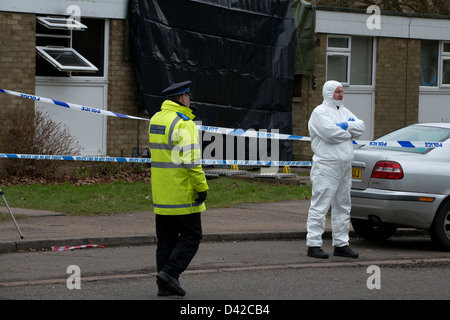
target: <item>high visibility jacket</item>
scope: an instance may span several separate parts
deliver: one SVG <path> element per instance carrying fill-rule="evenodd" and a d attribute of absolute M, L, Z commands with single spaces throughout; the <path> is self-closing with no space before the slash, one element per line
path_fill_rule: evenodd
<path fill-rule="evenodd" d="M 151 118 L 149 128 L 149 143 L 151 155 L 151 181 L 154 213 L 164 215 L 181 215 L 204 211 L 206 208 L 204 203 L 196 203 L 195 201 L 198 197 L 198 193 L 208 190 L 206 178 L 201 166 L 201 154 L 198 130 L 193 120 L 194 116 L 191 110 L 170 100 L 164 100 L 160 110 Z"/>

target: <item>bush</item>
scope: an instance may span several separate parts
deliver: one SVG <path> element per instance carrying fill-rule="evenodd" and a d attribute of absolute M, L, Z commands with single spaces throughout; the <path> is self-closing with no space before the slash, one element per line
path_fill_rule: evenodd
<path fill-rule="evenodd" d="M 29 108 L 25 110 L 18 110 L 13 113 L 9 113 L 0 123 L 0 129 L 6 136 L 6 148 L 5 153 L 24 154 L 55 155 L 74 155 L 79 154 L 81 148 L 77 140 L 73 137 L 65 126 L 50 119 L 49 114 L 33 108 Z M 38 176 L 45 177 L 54 176 L 57 169 L 61 167 L 61 162 L 53 160 L 35 160 L 13 159 L 8 159 L 4 161 L 4 167 L 9 175 L 19 176 Z"/>

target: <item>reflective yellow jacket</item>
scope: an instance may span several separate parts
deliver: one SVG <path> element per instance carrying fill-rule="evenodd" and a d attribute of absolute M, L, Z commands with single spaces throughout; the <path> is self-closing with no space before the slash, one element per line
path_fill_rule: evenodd
<path fill-rule="evenodd" d="M 149 128 L 149 143 L 151 155 L 151 178 L 154 213 L 164 215 L 181 215 L 204 211 L 206 208 L 204 203 L 195 203 L 199 193 L 208 190 L 206 178 L 201 166 L 201 154 L 198 130 L 193 120 L 194 116 L 191 110 L 170 100 L 164 100 L 160 110 L 151 118 Z"/>

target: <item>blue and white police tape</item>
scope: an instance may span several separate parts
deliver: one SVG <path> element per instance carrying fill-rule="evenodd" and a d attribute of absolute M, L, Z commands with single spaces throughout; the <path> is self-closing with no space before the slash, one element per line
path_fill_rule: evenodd
<path fill-rule="evenodd" d="M 201 163 L 204 165 L 227 165 L 250 166 L 278 166 L 305 167 L 312 167 L 312 161 L 272 161 L 250 160 L 213 160 L 203 159 Z"/>
<path fill-rule="evenodd" d="M 111 116 L 116 117 L 132 119 L 143 120 L 149 121 L 149 119 L 139 117 L 131 116 L 109 111 L 97 108 L 80 105 L 52 99 L 18 92 L 2 89 L 0 89 L 0 92 L 15 96 L 32 100 L 51 104 L 70 109 L 80 111 L 86 112 L 91 114 Z"/>
<path fill-rule="evenodd" d="M 96 108 L 76 104 L 38 96 L 8 90 L 4 89 L 0 89 L 0 92 L 19 97 L 47 103 L 58 106 L 74 110 L 86 112 L 90 114 L 103 115 L 124 118 L 150 121 L 150 119 L 127 115 Z M 229 135 L 241 137 L 274 139 L 300 141 L 311 141 L 311 137 L 307 137 L 263 131 L 257 131 L 250 129 L 246 130 L 242 129 L 235 129 L 211 126 L 197 125 L 198 129 L 202 131 L 207 132 Z M 358 145 L 365 145 L 381 147 L 423 148 L 435 148 L 444 146 L 442 142 L 403 141 L 353 141 L 353 144 Z"/>
<path fill-rule="evenodd" d="M 247 130 L 241 129 L 235 129 L 219 127 L 200 125 L 202 126 L 197 126 L 199 130 L 206 132 L 216 133 L 241 137 L 258 138 L 262 138 L 284 140 L 307 141 L 311 141 L 310 137 L 299 136 L 286 134 L 282 134 L 274 132 L 260 131 L 256 131 L 252 129 Z"/>
<path fill-rule="evenodd" d="M 74 161 L 80 161 L 103 162 L 119 162 L 142 163 L 151 163 L 151 158 L 134 158 L 120 157 L 98 156 L 79 156 L 57 155 L 48 155 L 26 154 L 20 154 L 0 153 L 0 158 L 15 159 L 20 159 L 43 160 L 51 160 Z"/>
<path fill-rule="evenodd" d="M 74 161 L 102 162 L 133 163 L 151 163 L 151 158 L 137 158 L 119 157 L 97 156 L 78 156 L 56 155 L 47 155 L 25 154 L 18 154 L 0 153 L 0 158 L 15 159 L 47 160 Z M 305 167 L 312 166 L 312 162 L 306 161 L 273 161 L 251 160 L 222 160 L 205 159 L 201 160 L 201 165 L 225 165 L 258 166 L 288 166 Z"/>
<path fill-rule="evenodd" d="M 423 141 L 361 141 L 353 141 L 353 144 L 356 145 L 378 147 L 391 147 L 412 148 L 440 148 L 444 146 L 445 142 Z"/>
<path fill-rule="evenodd" d="M 127 115 L 92 107 L 79 105 L 77 104 L 57 100 L 24 93 L 17 92 L 4 89 L 0 89 L 0 92 L 19 97 L 32 100 L 46 103 L 74 110 L 85 112 L 92 114 L 140 120 L 150 121 L 150 119 Z M 310 141 L 310 137 L 296 136 L 297 135 L 282 134 L 264 131 L 246 130 L 211 126 L 197 125 L 198 129 L 207 132 L 229 135 L 243 137 L 258 138 L 277 139 L 303 141 Z"/>

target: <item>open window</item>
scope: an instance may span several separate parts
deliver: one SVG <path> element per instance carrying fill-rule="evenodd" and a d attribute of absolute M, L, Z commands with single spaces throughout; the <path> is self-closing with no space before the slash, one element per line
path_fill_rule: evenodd
<path fill-rule="evenodd" d="M 40 55 L 44 58 L 60 71 L 80 71 L 93 72 L 98 71 L 98 68 L 96 67 L 90 62 L 75 50 L 73 48 L 57 47 L 48 46 L 44 47 L 40 46 L 37 46 L 36 49 Z"/>
<path fill-rule="evenodd" d="M 105 22 L 101 19 L 83 19 L 82 22 L 73 19 L 61 17 L 36 17 L 36 76 L 43 76 L 61 77 L 84 76 L 103 76 L 104 64 L 104 34 Z"/>
<path fill-rule="evenodd" d="M 50 29 L 72 30 L 83 31 L 87 29 L 87 26 L 83 24 L 79 21 L 75 19 L 68 18 L 52 17 L 37 17 L 37 22 L 46 27 Z"/>

